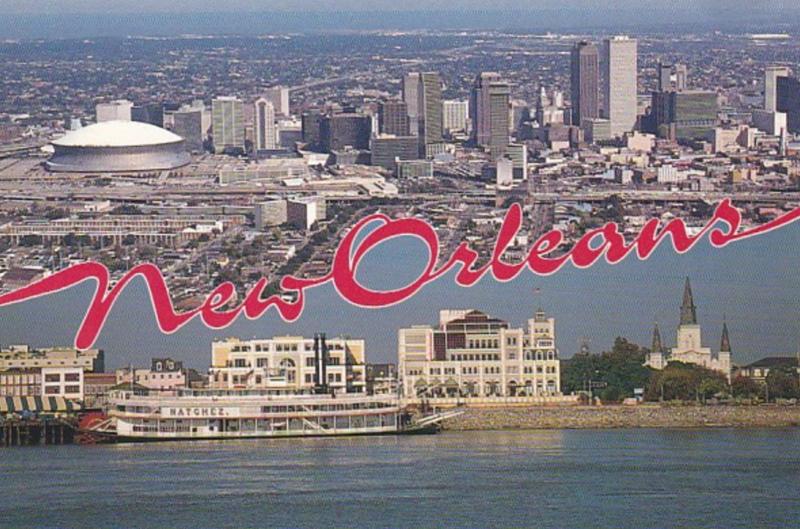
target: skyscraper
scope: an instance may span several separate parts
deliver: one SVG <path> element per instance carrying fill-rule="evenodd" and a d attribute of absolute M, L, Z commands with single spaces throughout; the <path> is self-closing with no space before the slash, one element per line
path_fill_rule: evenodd
<path fill-rule="evenodd" d="M 288 117 L 290 113 L 289 88 L 281 86 L 274 86 L 276 87 L 267 88 L 264 92 L 263 97 L 272 103 L 276 115 L 279 116 Z"/>
<path fill-rule="evenodd" d="M 789 133 L 795 134 L 800 133 L 800 82 L 797 78 L 786 76 L 778 76 L 776 84 L 777 88 L 776 93 L 776 108 L 777 112 L 786 113 L 787 128 Z"/>
<path fill-rule="evenodd" d="M 507 82 L 504 82 L 498 74 L 493 72 L 483 72 L 477 76 L 471 92 L 470 106 L 470 112 L 473 125 L 473 140 L 476 144 L 489 149 L 493 159 L 497 159 L 505 153 L 509 140 L 509 102 L 510 88 Z"/>
<path fill-rule="evenodd" d="M 244 151 L 244 106 L 242 101 L 236 97 L 226 96 L 221 96 L 212 100 L 212 127 L 214 143 L 214 149 L 217 154 L 232 150 Z"/>
<path fill-rule="evenodd" d="M 777 93 L 778 77 L 788 77 L 790 74 L 788 67 L 776 66 L 769 66 L 765 69 L 764 80 L 764 109 L 770 112 L 777 112 Z"/>
<path fill-rule="evenodd" d="M 254 121 L 255 151 L 268 150 L 277 148 L 277 132 L 275 122 L 275 112 L 273 104 L 263 97 L 256 100 L 254 104 L 255 108 Z"/>
<path fill-rule="evenodd" d="M 468 101 L 450 100 L 446 100 L 442 102 L 443 110 L 443 129 L 448 132 L 457 131 L 467 131 Z"/>
<path fill-rule="evenodd" d="M 191 152 L 202 152 L 204 135 L 202 127 L 202 110 L 185 107 L 177 111 L 173 115 L 173 127 L 172 131 L 176 134 L 184 138 L 186 149 Z"/>
<path fill-rule="evenodd" d="M 611 131 L 613 135 L 618 136 L 634 129 L 637 117 L 637 40 L 623 36 L 617 36 L 605 40 L 604 53 L 604 76 L 605 117 L 611 121 Z"/>
<path fill-rule="evenodd" d="M 672 71 L 672 65 L 665 63 L 659 62 L 658 67 L 658 90 L 662 92 L 668 91 L 672 89 L 672 83 L 671 79 Z"/>
<path fill-rule="evenodd" d="M 687 89 L 688 77 L 687 68 L 685 64 L 676 63 L 674 66 L 676 81 L 675 86 L 676 90 L 681 91 Z"/>
<path fill-rule="evenodd" d="M 378 130 L 383 134 L 389 134 L 397 136 L 409 136 L 409 120 L 407 104 L 403 101 L 396 100 L 380 101 L 378 108 Z"/>
<path fill-rule="evenodd" d="M 443 136 L 442 131 L 442 108 L 441 89 L 442 85 L 440 75 L 435 72 L 425 72 L 420 74 L 420 81 L 418 93 L 420 113 L 418 119 L 420 142 L 420 154 L 431 157 L 442 143 Z"/>
<path fill-rule="evenodd" d="M 416 72 L 412 72 L 405 75 L 403 79 L 402 90 L 402 100 L 406 103 L 408 115 L 410 119 L 410 127 L 412 134 L 416 135 L 418 132 L 418 117 L 420 113 L 420 99 L 419 95 L 420 85 L 420 74 Z"/>
<path fill-rule="evenodd" d="M 599 118 L 599 53 L 596 45 L 582 41 L 575 44 L 571 52 L 571 74 L 572 124 L 580 127 L 584 119 Z"/>

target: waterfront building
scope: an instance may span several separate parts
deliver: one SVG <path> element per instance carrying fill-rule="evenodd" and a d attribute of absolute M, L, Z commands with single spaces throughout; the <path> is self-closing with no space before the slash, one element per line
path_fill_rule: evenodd
<path fill-rule="evenodd" d="M 624 36 L 616 36 L 604 41 L 604 91 L 605 117 L 611 121 L 611 131 L 614 136 L 620 136 L 633 130 L 637 120 L 637 40 Z"/>
<path fill-rule="evenodd" d="M 84 372 L 84 404 L 86 409 L 104 409 L 107 407 L 109 394 L 112 388 L 117 384 L 115 373 L 100 373 Z"/>
<path fill-rule="evenodd" d="M 555 335 L 555 320 L 539 308 L 528 322 L 528 329 L 512 328 L 508 323 L 477 310 L 442 310 L 438 327 L 420 325 L 398 330 L 399 377 L 402 395 L 407 399 L 425 399 L 448 398 L 460 400 L 523 397 L 551 397 L 560 395 L 560 367 Z"/>
<path fill-rule="evenodd" d="M 595 45 L 582 40 L 574 45 L 571 52 L 570 86 L 571 92 L 572 114 L 572 125 L 580 126 L 587 119 L 595 119 L 600 117 L 599 94 L 600 83 L 599 78 L 599 51 Z M 546 124 L 540 122 L 540 127 Z"/>
<path fill-rule="evenodd" d="M 445 100 L 442 102 L 443 130 L 449 134 L 456 132 L 466 132 L 468 129 L 469 101 L 453 100 Z"/>
<path fill-rule="evenodd" d="M 800 375 L 800 355 L 796 354 L 793 356 L 780 356 L 766 357 L 736 369 L 735 376 L 742 376 L 760 383 L 764 383 L 770 371 L 774 369 L 795 369 Z"/>
<path fill-rule="evenodd" d="M 677 330 L 676 346 L 667 350 L 662 342 L 658 324 L 654 327 L 651 351 L 646 357 L 645 365 L 655 369 L 662 369 L 667 366 L 669 362 L 674 361 L 698 365 L 722 373 L 730 380 L 732 366 L 731 361 L 732 350 L 727 325 L 723 323 L 722 335 L 718 354 L 713 354 L 711 349 L 702 345 L 701 328 L 698 322 L 695 303 L 688 276 L 685 283 L 682 303 L 680 313 L 680 323 Z"/>
<path fill-rule="evenodd" d="M 152 358 L 150 370 L 132 367 L 118 368 L 115 373 L 116 384 L 135 384 L 155 391 L 169 391 L 189 387 L 189 381 L 188 370 L 184 368 L 182 362 L 167 358 Z"/>
<path fill-rule="evenodd" d="M 243 152 L 245 147 L 244 128 L 244 106 L 242 101 L 236 97 L 222 96 L 212 99 L 212 128 L 215 153 L 219 154 L 229 152 Z"/>
<path fill-rule="evenodd" d="M 272 102 L 263 97 L 256 100 L 254 104 L 255 116 L 254 130 L 255 134 L 254 151 L 273 150 L 277 148 L 277 132 L 275 118 L 275 110 Z"/>
<path fill-rule="evenodd" d="M 209 373 L 209 384 L 211 388 L 224 389 L 256 389 L 280 393 L 312 393 L 318 385 L 327 385 L 333 394 L 364 393 L 366 387 L 365 364 L 365 340 L 339 337 L 327 339 L 323 336 L 307 338 L 296 336 L 282 336 L 265 339 L 241 340 L 234 337 L 212 343 L 212 363 Z M 317 370 L 317 366 L 324 348 L 325 369 Z M 324 375 L 323 381 L 318 379 Z"/>
<path fill-rule="evenodd" d="M 85 371 L 98 372 L 104 372 L 104 350 L 94 349 L 80 350 L 67 347 L 39 348 L 32 348 L 27 345 L 11 345 L 0 349 L 0 371 L 11 369 L 31 369 L 55 367 L 74 368 L 79 368 Z"/>
<path fill-rule="evenodd" d="M 493 159 L 498 159 L 504 155 L 509 142 L 509 130 L 510 124 L 509 109 L 510 85 L 501 79 L 500 75 L 494 72 L 482 72 L 476 78 L 472 88 L 469 106 L 472 123 L 472 137 L 474 144 L 488 149 Z"/>
<path fill-rule="evenodd" d="M 765 68 L 764 77 L 764 109 L 768 112 L 778 112 L 777 100 L 778 78 L 783 77 L 789 77 L 790 73 L 789 68 L 782 66 L 769 66 Z"/>
<path fill-rule="evenodd" d="M 268 200 L 259 202 L 254 205 L 254 216 L 255 228 L 260 231 L 264 231 L 270 227 L 278 226 L 287 222 L 288 218 L 287 213 L 287 200 L 277 197 Z"/>
<path fill-rule="evenodd" d="M 391 363 L 373 364 L 366 364 L 365 374 L 366 378 L 366 392 L 370 395 L 396 395 L 398 388 L 398 381 L 397 366 Z"/>
<path fill-rule="evenodd" d="M 133 102 L 126 100 L 116 100 L 106 103 L 100 103 L 95 106 L 96 118 L 96 122 L 98 123 L 110 121 L 131 121 L 132 117 Z"/>
<path fill-rule="evenodd" d="M 409 125 L 408 106 L 404 101 L 394 100 L 382 101 L 378 104 L 378 127 L 377 131 L 382 134 L 397 136 L 401 137 L 410 135 Z"/>

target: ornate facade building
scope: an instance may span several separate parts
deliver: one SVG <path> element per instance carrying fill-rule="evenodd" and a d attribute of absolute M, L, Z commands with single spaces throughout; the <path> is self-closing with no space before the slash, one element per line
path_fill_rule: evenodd
<path fill-rule="evenodd" d="M 440 312 L 439 327 L 417 326 L 400 329 L 398 338 L 399 374 L 402 394 L 407 399 L 434 399 L 438 398 L 479 399 L 498 397 L 549 397 L 560 396 L 560 366 L 555 341 L 555 320 L 540 309 L 528 323 L 528 329 L 513 328 L 506 322 L 475 310 L 445 310 Z"/>
<path fill-rule="evenodd" d="M 702 345 L 701 330 L 698 320 L 689 278 L 687 276 L 685 285 L 679 325 L 677 331 L 676 346 L 668 350 L 663 345 L 658 324 L 654 327 L 651 351 L 646 358 L 645 365 L 659 370 L 664 368 L 669 362 L 674 361 L 698 365 L 722 373 L 729 379 L 731 375 L 731 346 L 726 322 L 723 324 L 722 335 L 719 352 L 714 354 L 711 349 Z"/>

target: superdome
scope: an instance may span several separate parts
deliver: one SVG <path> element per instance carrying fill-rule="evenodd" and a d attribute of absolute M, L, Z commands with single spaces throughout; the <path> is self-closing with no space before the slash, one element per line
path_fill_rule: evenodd
<path fill-rule="evenodd" d="M 169 131 L 150 124 L 132 121 L 110 121 L 94 124 L 71 132 L 52 142 L 54 153 L 46 164 L 49 170 L 56 172 L 143 172 L 174 169 L 189 163 L 190 157 L 185 147 L 183 138 Z"/>

